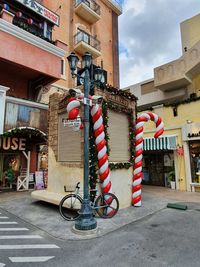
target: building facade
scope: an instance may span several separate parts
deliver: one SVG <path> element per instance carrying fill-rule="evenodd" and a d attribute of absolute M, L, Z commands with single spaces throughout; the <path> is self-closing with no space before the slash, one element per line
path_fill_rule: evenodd
<path fill-rule="evenodd" d="M 47 157 L 48 107 L 49 97 L 53 92 L 62 93 L 71 88 L 79 85 L 80 81 L 71 79 L 71 76 L 66 57 L 73 51 L 80 57 L 86 52 L 92 53 L 93 61 L 90 76 L 98 65 L 104 69 L 104 82 L 119 87 L 118 29 L 118 17 L 122 12 L 121 6 L 117 0 L 70 0 L 64 1 L 42 0 L 38 1 L 22 0 L 0 0 L 0 38 L 1 42 L 0 51 L 0 109 L 2 115 L 0 121 L 0 188 L 17 187 L 17 178 L 21 176 L 22 189 L 28 188 L 28 176 L 36 171 L 47 169 Z"/>
<path fill-rule="evenodd" d="M 169 186 L 169 179 L 174 175 L 177 190 L 188 191 L 198 191 L 200 184 L 199 176 L 200 136 L 200 71 L 199 67 L 200 59 L 200 39 L 199 37 L 200 15 L 196 16 L 181 23 L 183 53 L 180 58 L 165 64 L 154 69 L 154 79 L 148 80 L 124 89 L 129 90 L 138 97 L 138 112 L 151 111 L 161 116 L 165 126 L 165 131 L 163 136 L 157 140 L 153 139 L 153 134 L 155 130 L 154 125 L 150 123 L 145 125 L 144 142 L 144 160 L 143 164 L 144 172 L 144 183 L 149 184 L 163 186 Z"/>

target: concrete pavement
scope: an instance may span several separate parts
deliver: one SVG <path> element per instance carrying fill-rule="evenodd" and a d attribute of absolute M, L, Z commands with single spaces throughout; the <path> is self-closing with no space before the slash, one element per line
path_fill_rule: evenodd
<path fill-rule="evenodd" d="M 120 210 L 116 216 L 110 219 L 101 219 L 97 217 L 97 222 L 98 228 L 95 234 L 89 235 L 82 235 L 76 234 L 71 230 L 75 223 L 66 221 L 59 215 L 58 207 L 50 204 L 32 199 L 29 192 L 0 193 L 0 208 L 14 215 L 40 229 L 52 236 L 59 239 L 66 240 L 76 240 L 93 238 L 101 236 L 118 229 L 123 226 L 127 225 L 132 222 L 140 220 L 161 210 L 166 208 L 167 203 L 171 202 L 191 205 L 193 203 L 200 203 L 200 193 L 181 192 L 165 188 L 149 186 L 143 186 L 142 195 L 142 207 L 137 208 L 131 207 Z"/>

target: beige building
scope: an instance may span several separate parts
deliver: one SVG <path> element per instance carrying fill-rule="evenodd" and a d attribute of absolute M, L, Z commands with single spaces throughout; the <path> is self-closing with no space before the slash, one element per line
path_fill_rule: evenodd
<path fill-rule="evenodd" d="M 165 125 L 165 132 L 158 142 L 152 138 L 156 127 L 152 123 L 145 124 L 144 143 L 144 183 L 162 186 L 169 186 L 169 181 L 174 171 L 175 175 L 176 189 L 178 190 L 197 191 L 200 185 L 199 173 L 200 169 L 199 165 L 200 155 L 200 58 L 200 36 L 199 32 L 200 26 L 200 14 L 181 23 L 181 30 L 183 53 L 179 58 L 165 64 L 154 69 L 154 78 L 125 88 L 125 90 L 129 90 L 138 97 L 138 111 L 141 112 L 149 110 L 154 112 L 161 116 Z"/>

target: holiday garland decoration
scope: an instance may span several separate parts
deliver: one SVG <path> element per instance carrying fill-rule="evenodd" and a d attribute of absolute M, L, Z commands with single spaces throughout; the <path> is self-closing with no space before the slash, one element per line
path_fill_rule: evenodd
<path fill-rule="evenodd" d="M 150 120 L 155 122 L 156 126 L 156 132 L 154 136 L 156 138 L 163 134 L 164 130 L 164 125 L 161 118 L 156 114 L 151 112 L 145 112 L 147 113 L 142 113 L 138 118 L 136 124 L 136 129 L 135 136 L 136 134 L 135 151 L 135 157 L 133 178 L 133 182 L 132 193 L 133 191 L 132 198 L 132 205 L 139 207 L 141 206 L 141 191 L 142 173 L 143 143 L 143 127 L 144 123 Z"/>
<path fill-rule="evenodd" d="M 9 130 L 8 131 L 3 133 L 1 136 L 5 137 L 20 136 L 36 137 L 45 139 L 46 141 L 47 139 L 47 134 L 37 128 L 22 126 L 21 127 L 17 127 Z"/>
<path fill-rule="evenodd" d="M 116 163 L 109 163 L 109 166 L 111 170 L 124 169 L 122 168 L 128 169 L 134 164 L 132 164 L 134 157 L 134 146 L 135 136 L 134 131 L 135 131 L 134 127 L 133 118 L 133 110 L 125 107 L 120 106 L 111 102 L 112 101 L 103 101 L 102 106 L 103 115 L 104 121 L 105 134 L 105 138 L 107 142 L 107 145 L 108 155 L 110 151 L 109 144 L 109 135 L 107 130 L 108 126 L 108 110 L 110 109 L 114 111 L 119 112 L 126 113 L 128 117 L 129 127 L 129 131 L 130 149 L 130 161 L 126 162 Z"/>

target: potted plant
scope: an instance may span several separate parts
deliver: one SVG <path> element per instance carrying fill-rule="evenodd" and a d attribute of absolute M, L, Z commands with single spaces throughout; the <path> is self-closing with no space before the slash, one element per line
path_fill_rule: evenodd
<path fill-rule="evenodd" d="M 173 170 L 169 172 L 168 175 L 168 180 L 170 183 L 171 189 L 175 190 L 176 186 L 175 181 L 175 170 Z"/>

